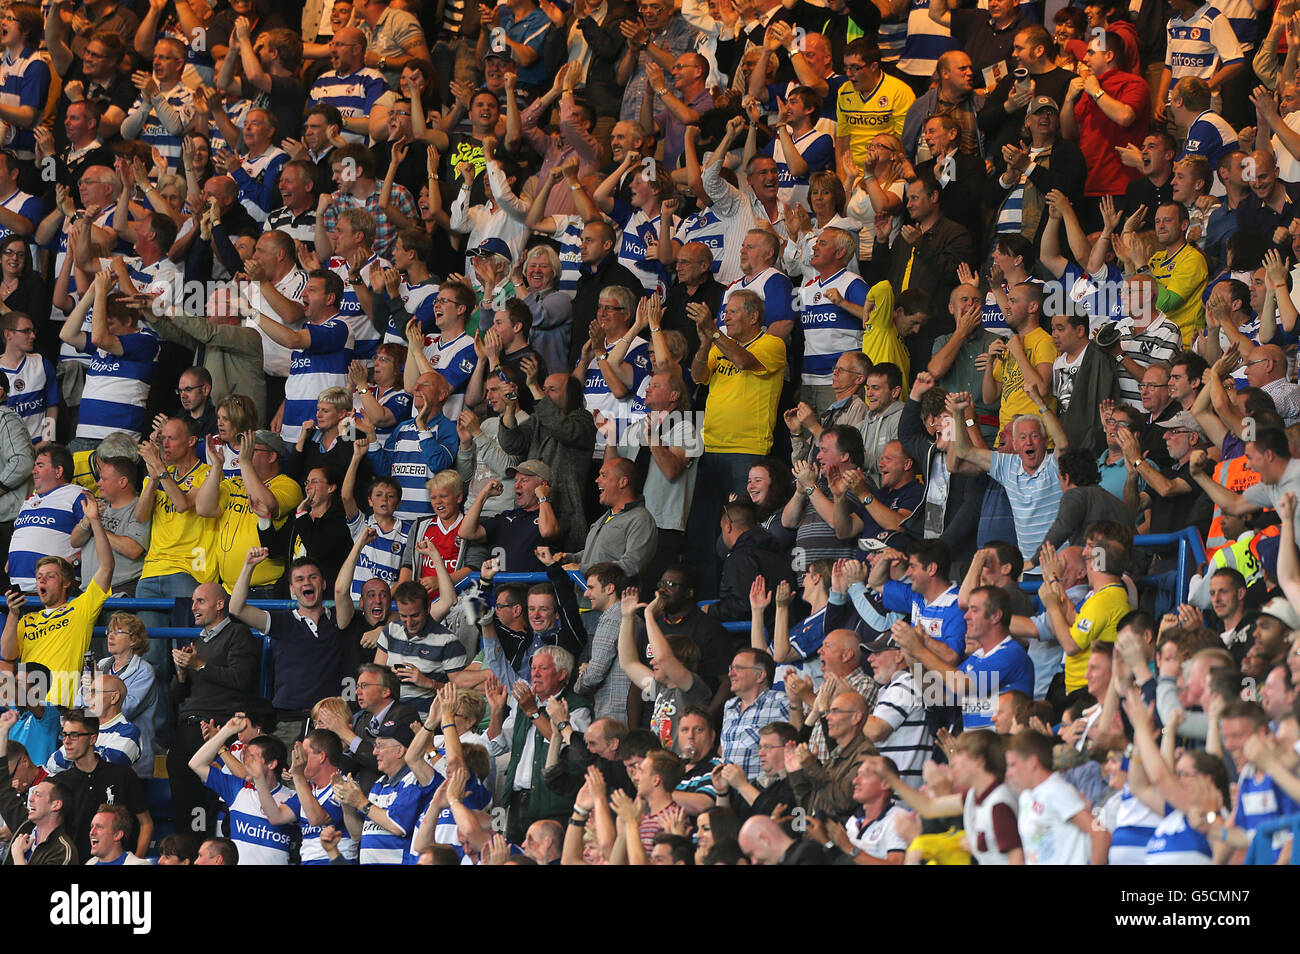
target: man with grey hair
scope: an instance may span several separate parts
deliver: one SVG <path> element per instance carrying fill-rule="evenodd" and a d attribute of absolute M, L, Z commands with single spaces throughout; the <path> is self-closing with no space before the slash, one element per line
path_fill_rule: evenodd
<path fill-rule="evenodd" d="M 696 324 L 702 345 L 693 358 L 691 373 L 695 381 L 709 387 L 701 436 L 704 444 L 687 529 L 687 560 L 701 572 L 701 597 L 713 596 L 717 578 L 715 544 L 719 515 L 732 493 L 744 494 L 750 468 L 769 453 L 787 359 L 785 342 L 763 330 L 764 302 L 752 289 L 733 290 L 724 307 L 725 335 L 716 325 L 715 316 L 702 305 L 688 305 L 688 314 Z"/>
<path fill-rule="evenodd" d="M 1055 416 L 1050 414 L 1048 420 L 1053 431 L 1054 455 L 1047 455 L 1047 427 L 1039 415 L 1019 414 L 1010 422 L 1012 453 L 1006 454 L 973 447 L 966 427 L 954 427 L 954 440 L 948 455 L 948 465 L 951 472 L 975 475 L 984 471 L 1006 491 L 1014 520 L 1018 546 L 1026 561 L 1032 560 L 1056 517 L 1063 492 L 1059 481 L 1058 456 L 1068 450 L 1068 441 Z M 948 397 L 948 408 L 956 422 L 973 420 L 973 406 L 969 393 L 960 393 Z M 1031 397 L 1041 406 L 1043 395 L 1036 390 Z"/>
<path fill-rule="evenodd" d="M 570 728 L 583 733 L 591 726 L 592 714 L 589 702 L 569 689 L 571 675 L 577 672 L 573 653 L 559 645 L 538 646 L 531 659 L 531 684 L 519 679 L 509 691 L 493 679 L 485 687 L 493 711 L 488 731 L 489 751 L 495 757 L 510 755 L 500 803 L 508 809 L 506 838 L 519 845 L 530 825 L 539 820 L 549 818 L 561 821 L 568 817 L 583 778 L 569 775 L 558 788 L 546 785 L 544 770 L 550 745 L 561 743 L 561 733 Z M 516 700 L 507 718 L 505 712 L 508 695 Z"/>
<path fill-rule="evenodd" d="M 810 261 L 814 274 L 805 281 L 800 289 L 801 319 L 804 336 L 804 362 L 802 376 L 801 398 L 819 414 L 836 404 L 847 403 L 835 387 L 835 369 L 842 354 L 862 351 L 864 308 L 869 290 L 865 281 L 847 268 L 857 253 L 857 240 L 843 229 L 827 227 L 814 239 Z"/>

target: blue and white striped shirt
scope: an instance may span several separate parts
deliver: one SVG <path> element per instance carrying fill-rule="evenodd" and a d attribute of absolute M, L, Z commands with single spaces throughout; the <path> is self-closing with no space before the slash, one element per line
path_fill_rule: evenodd
<path fill-rule="evenodd" d="M 322 103 L 334 106 L 345 119 L 349 117 L 367 117 L 373 110 L 379 98 L 387 92 L 387 84 L 382 74 L 375 69 L 364 68 L 355 73 L 344 76 L 336 70 L 331 70 L 321 75 L 312 86 L 309 96 L 309 106 Z M 342 138 L 349 142 L 364 143 L 367 137 L 344 129 L 341 133 Z"/>
<path fill-rule="evenodd" d="M 0 58 L 0 104 L 10 107 L 32 107 L 38 120 L 42 117 L 51 83 L 51 72 L 49 64 L 39 51 L 25 47 L 14 59 L 7 50 Z M 19 160 L 33 160 L 35 156 L 34 122 L 29 128 L 22 128 L 13 123 L 7 123 L 4 145 L 13 150 Z"/>
<path fill-rule="evenodd" d="M 426 481 L 435 473 L 454 466 L 459 443 L 455 422 L 438 413 L 429 423 L 430 430 L 421 435 L 413 418 L 401 422 L 382 446 L 372 445 L 369 458 L 377 473 L 387 473 L 397 480 L 402 489 L 402 499 L 396 512 L 397 518 L 403 521 L 412 521 L 432 513 Z"/>
<path fill-rule="evenodd" d="M 349 282 L 350 266 L 344 257 L 335 256 L 330 259 L 327 267 L 344 281 L 344 294 L 339 306 L 339 316 L 346 322 L 352 333 L 353 341 L 353 358 L 372 365 L 381 337 L 361 303 L 353 287 Z M 374 254 L 360 269 L 360 278 L 368 287 L 374 269 L 382 270 L 389 267 L 390 262 Z"/>
<path fill-rule="evenodd" d="M 125 431 L 138 441 L 145 430 L 145 407 L 159 351 L 159 338 L 147 325 L 141 325 L 138 331 L 117 338 L 123 353 L 120 357 L 98 348 L 87 369 L 76 434 L 80 438 L 101 439 L 116 431 Z M 91 335 L 85 334 L 85 348 L 89 351 Z"/>
<path fill-rule="evenodd" d="M 364 821 L 360 843 L 360 864 L 401 865 L 409 850 L 412 834 L 419 816 L 421 791 L 418 781 L 408 768 L 403 766 L 396 778 L 382 777 L 374 785 L 369 794 L 369 801 L 374 805 L 385 810 L 390 820 L 401 829 L 403 835 L 394 835 L 369 818 Z"/>
<path fill-rule="evenodd" d="M 76 552 L 69 540 L 74 526 L 84 517 L 83 488 L 73 484 L 63 484 L 43 496 L 34 494 L 26 499 L 15 521 L 9 552 L 9 575 L 12 584 L 27 594 L 35 593 L 34 575 L 37 561 L 44 556 L 58 556 L 71 561 Z"/>
<path fill-rule="evenodd" d="M 340 853 L 350 860 L 356 861 L 358 850 L 357 842 L 351 838 L 343 820 L 343 810 L 330 783 L 320 789 L 312 784 L 312 794 L 329 817 L 329 823 L 342 834 L 337 846 Z M 296 792 L 287 803 L 298 814 L 302 837 L 300 855 L 301 865 L 328 865 L 330 860 L 321 845 L 320 836 L 324 826 L 311 825 L 302 807 L 300 799 Z"/>
<path fill-rule="evenodd" d="M 245 787 L 244 779 L 215 770 L 209 770 L 205 785 L 217 794 L 228 806 L 227 836 L 238 845 L 239 865 L 287 865 L 296 824 L 272 825 L 266 816 L 255 787 Z M 296 801 L 296 794 L 277 784 L 270 794 L 273 800 L 279 804 L 289 804 Z"/>
<path fill-rule="evenodd" d="M 861 278 L 846 269 L 842 269 L 824 281 L 814 276 L 800 287 L 801 319 L 804 336 L 804 358 L 802 380 L 805 385 L 827 385 L 831 383 L 833 369 L 840 355 L 849 351 L 860 351 L 863 339 L 863 322 L 849 311 L 835 306 L 827 296 L 831 290 L 838 291 L 847 302 L 859 306 L 865 305 L 869 289 Z"/>
<path fill-rule="evenodd" d="M 290 372 L 285 389 L 285 406 L 281 435 L 287 444 L 297 443 L 303 421 L 314 418 L 318 396 L 329 387 L 348 387 L 348 367 L 352 354 L 352 334 L 346 322 L 336 314 L 322 323 L 306 325 L 311 344 L 307 349 L 294 350 L 291 355 Z"/>
<path fill-rule="evenodd" d="M 35 443 L 54 436 L 43 433 L 46 410 L 61 404 L 60 389 L 52 363 L 39 354 L 28 354 L 16 368 L 12 369 L 0 366 L 7 378 L 9 395 L 7 403 L 22 419 Z"/>
<path fill-rule="evenodd" d="M 141 730 L 127 719 L 120 711 L 113 719 L 100 724 L 94 746 L 95 753 L 110 763 L 132 767 L 141 756 Z M 47 773 L 53 775 L 68 769 L 72 764 L 61 748 L 54 751 L 45 767 Z"/>
<path fill-rule="evenodd" d="M 359 601 L 364 583 L 373 578 L 385 580 L 392 586 L 396 585 L 411 523 L 396 519 L 392 531 L 384 531 L 373 516 L 367 517 L 358 511 L 357 516 L 347 524 L 354 543 L 367 527 L 373 527 L 379 535 L 363 547 L 357 561 L 351 591 L 354 599 Z"/>

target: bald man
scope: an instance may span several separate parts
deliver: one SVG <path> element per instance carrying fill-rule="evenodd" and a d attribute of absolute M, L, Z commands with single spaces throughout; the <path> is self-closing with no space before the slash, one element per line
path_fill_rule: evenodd
<path fill-rule="evenodd" d="M 596 564 L 608 562 L 617 564 L 629 577 L 640 576 L 654 555 L 657 544 L 657 527 L 641 495 L 641 481 L 634 461 L 615 457 L 604 461 L 595 482 L 600 492 L 599 502 L 608 509 L 591 524 L 583 549 L 574 553 L 556 554 L 561 563 L 577 563 L 583 573 Z"/>
<path fill-rule="evenodd" d="M 1284 181 L 1279 177 L 1276 159 L 1270 149 L 1252 151 L 1243 161 L 1243 174 L 1250 191 L 1237 206 L 1238 228 L 1264 236 L 1282 251 L 1289 251 L 1290 240 L 1286 230 L 1293 216 L 1291 205 L 1294 197 L 1300 196 L 1295 186 Z M 1252 165 L 1254 175 L 1251 179 Z"/>
<path fill-rule="evenodd" d="M 308 101 L 308 107 L 322 103 L 336 107 L 343 118 L 342 137 L 349 142 L 364 142 L 373 129 L 377 131 L 386 127 L 389 109 L 378 102 L 387 90 L 385 79 L 378 70 L 364 67 L 367 45 L 365 35 L 356 27 L 346 27 L 335 32 L 330 43 L 331 70 L 321 75 L 312 86 Z"/>
<path fill-rule="evenodd" d="M 1248 350 L 1243 349 L 1243 359 L 1246 365 L 1246 376 L 1250 386 L 1262 389 L 1273 399 L 1278 411 L 1287 426 L 1297 423 L 1300 419 L 1300 386 L 1286 379 L 1287 366 L 1284 352 L 1277 345 L 1264 345 Z"/>
<path fill-rule="evenodd" d="M 826 636 L 817 651 L 825 680 L 839 680 L 839 687 L 857 693 L 867 701 L 869 711 L 874 707 L 880 686 L 860 665 L 860 636 L 852 629 L 836 629 Z M 798 729 L 812 721 L 813 727 L 808 744 L 814 756 L 823 763 L 828 759 L 831 744 L 826 738 L 820 711 L 815 708 L 817 695 L 810 680 L 795 680 L 800 706 L 791 709 L 792 720 Z M 787 675 L 786 686 L 790 689 L 790 681 Z"/>
<path fill-rule="evenodd" d="M 207 720 L 223 726 L 237 711 L 243 711 L 257 692 L 262 645 L 245 624 L 228 616 L 228 594 L 215 582 L 197 585 L 190 600 L 195 624 L 202 631 L 191 644 L 179 644 L 171 653 L 177 672 L 170 685 L 170 698 L 180 706 L 178 721 L 167 756 L 168 779 L 171 790 L 176 831 L 205 838 L 216 832 L 217 799 L 188 767 L 188 761 L 203 744 L 202 723 Z"/>
<path fill-rule="evenodd" d="M 372 425 L 360 420 L 357 429 L 367 434 L 371 442 L 369 458 L 376 474 L 392 474 L 402 488 L 402 498 L 395 515 L 400 521 L 412 521 L 432 513 L 427 480 L 442 470 L 454 467 L 459 444 L 456 422 L 443 414 L 443 407 L 452 393 L 452 387 L 444 376 L 434 370 L 419 375 L 412 390 L 413 415 L 396 426 L 382 446 L 376 440 Z"/>
<path fill-rule="evenodd" d="M 96 676 L 83 689 L 84 704 L 87 712 L 100 718 L 99 736 L 95 746 L 98 753 L 108 761 L 130 765 L 140 778 L 152 778 L 154 774 L 153 741 L 153 725 L 134 724 L 126 718 L 123 711 L 127 704 L 128 696 L 126 684 L 118 676 L 108 673 Z M 132 700 L 134 713 L 141 700 Z"/>
<path fill-rule="evenodd" d="M 822 848 L 807 838 L 793 839 L 774 821 L 767 815 L 754 815 L 740 829 L 739 842 L 741 848 L 754 865 L 824 865 L 829 863 Z"/>

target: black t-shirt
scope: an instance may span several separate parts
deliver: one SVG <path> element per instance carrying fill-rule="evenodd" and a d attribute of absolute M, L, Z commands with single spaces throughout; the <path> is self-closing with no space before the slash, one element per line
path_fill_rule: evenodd
<path fill-rule="evenodd" d="M 1191 476 L 1188 466 L 1186 464 L 1161 470 L 1162 475 L 1171 480 L 1180 479 L 1191 488 L 1192 492 L 1170 497 L 1163 497 L 1155 493 L 1151 486 L 1147 484 L 1146 491 L 1151 500 L 1151 515 L 1148 533 L 1153 534 L 1176 533 L 1189 526 L 1196 527 L 1204 537 L 1213 514 L 1212 502 Z M 1158 429 L 1163 433 L 1165 429 Z"/>
<path fill-rule="evenodd" d="M 546 567 L 536 558 L 535 549 L 547 542 L 542 536 L 538 525 L 539 510 L 527 511 L 517 507 L 503 513 L 480 520 L 480 526 L 487 532 L 486 542 L 491 550 L 501 549 L 504 561 L 502 569 L 509 572 L 545 573 Z"/>
<path fill-rule="evenodd" d="M 269 92 L 261 90 L 244 80 L 244 93 L 253 99 L 255 108 L 265 108 L 274 115 L 277 125 L 273 138 L 277 145 L 286 137 L 298 139 L 301 135 L 307 94 L 307 90 L 299 78 L 295 76 L 271 76 L 271 88 Z"/>
<path fill-rule="evenodd" d="M 128 113 L 139 94 L 128 76 L 117 72 L 103 87 L 86 79 L 81 59 L 75 59 L 63 81 L 65 87 L 74 80 L 83 84 L 85 98 L 94 102 L 99 106 L 101 114 L 110 106 L 116 106 Z M 57 149 L 61 151 L 68 145 L 64 119 L 70 103 L 66 95 L 60 95 L 52 131 Z M 111 143 L 121 137 L 106 137 L 101 134 L 101 140 Z"/>
<path fill-rule="evenodd" d="M 659 619 L 661 630 L 665 635 L 681 634 L 690 637 L 699 649 L 700 659 L 697 669 L 702 679 L 709 684 L 711 690 L 716 690 L 717 686 L 727 675 L 727 670 L 736 651 L 741 647 L 723 627 L 719 621 L 695 607 L 691 607 L 681 619 L 673 620 L 661 615 Z M 648 640 L 642 633 L 638 642 L 642 659 L 646 659 Z M 744 640 L 744 645 L 748 646 L 748 640 Z"/>
<path fill-rule="evenodd" d="M 406 159 L 400 164 L 394 181 L 406 188 L 411 194 L 413 199 L 418 199 L 422 188 L 428 184 L 427 161 L 428 142 L 410 142 Z M 376 161 L 376 176 L 382 178 L 386 173 L 391 161 L 392 145 L 389 141 L 374 144 L 373 150 Z"/>
<path fill-rule="evenodd" d="M 89 831 L 91 820 L 101 804 L 123 804 L 133 818 L 124 842 L 127 850 L 134 850 L 139 831 L 136 816 L 147 811 L 148 806 L 143 784 L 130 766 L 111 763 L 101 757 L 95 769 L 88 774 L 73 765 L 53 778 L 68 788 L 74 798 L 72 811 L 64 810 L 64 825 L 75 841 L 81 858 L 90 858 Z"/>

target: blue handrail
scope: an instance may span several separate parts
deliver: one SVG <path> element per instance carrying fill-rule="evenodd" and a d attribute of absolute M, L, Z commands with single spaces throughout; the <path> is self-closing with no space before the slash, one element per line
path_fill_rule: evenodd
<path fill-rule="evenodd" d="M 1132 546 L 1144 548 L 1167 548 L 1175 545 L 1177 549 L 1177 581 L 1176 602 L 1181 603 L 1187 600 L 1188 564 L 1189 551 L 1194 560 L 1193 566 L 1199 567 L 1207 558 L 1201 537 L 1194 527 L 1187 527 L 1175 533 L 1140 535 L 1134 537 Z M 1040 582 L 1022 580 L 1020 584 L 1021 589 L 1032 594 L 1037 594 Z M 1154 581 L 1155 577 L 1143 577 L 1139 583 L 1149 583 Z"/>

